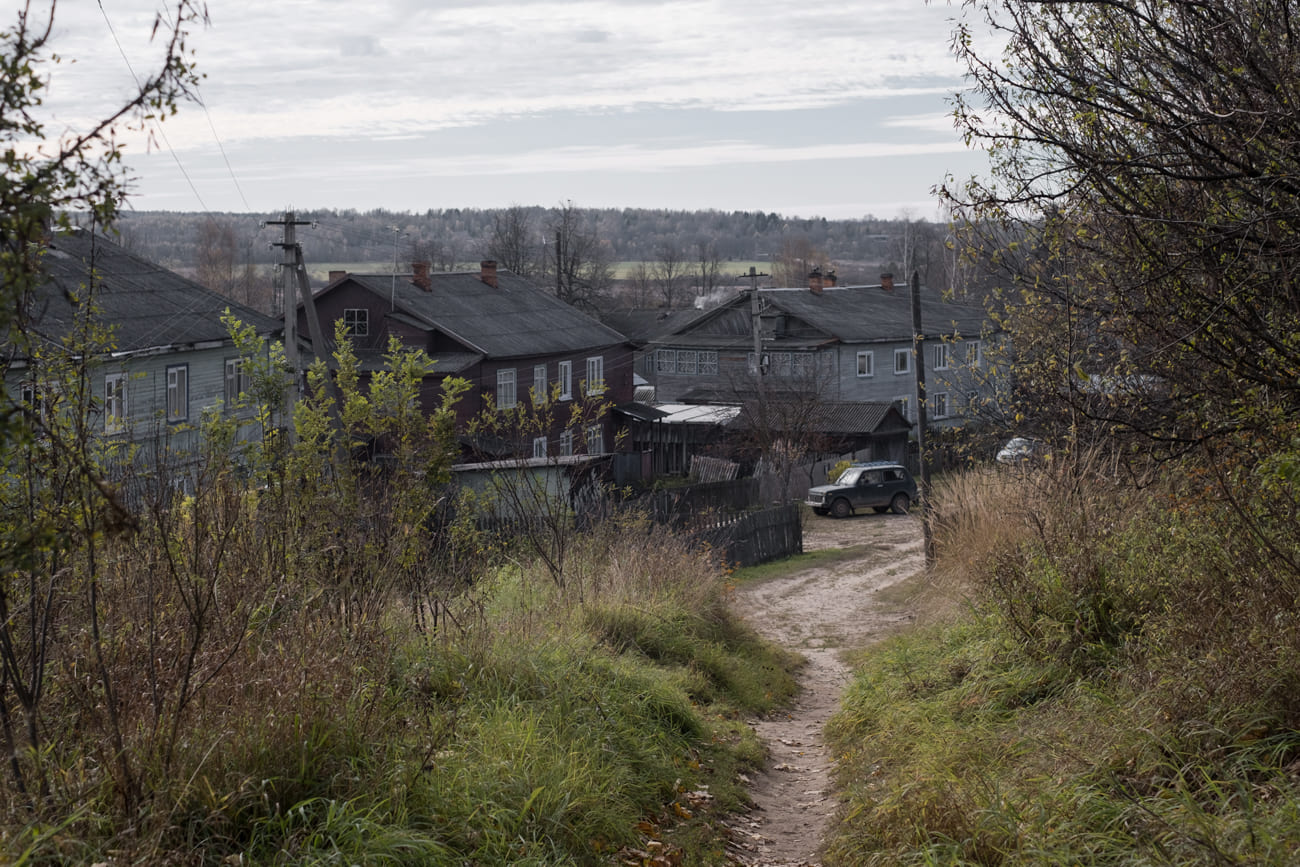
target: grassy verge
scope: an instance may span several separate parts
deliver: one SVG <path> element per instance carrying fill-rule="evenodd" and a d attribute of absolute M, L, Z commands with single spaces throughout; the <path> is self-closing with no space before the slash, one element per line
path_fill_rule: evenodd
<path fill-rule="evenodd" d="M 642 528 L 625 532 L 608 527 L 588 539 L 563 588 L 524 558 L 505 559 L 441 613 L 437 631 L 421 630 L 403 605 L 375 606 L 366 619 L 343 624 L 282 588 L 274 615 L 264 613 L 176 723 L 181 727 L 174 754 L 160 755 L 148 726 L 128 730 L 125 743 L 143 800 L 124 807 L 120 781 L 107 772 L 110 747 L 95 724 L 71 728 L 43 760 L 55 785 L 42 803 L 25 802 L 10 790 L 0 848 L 13 863 L 504 864 L 725 863 L 719 817 L 744 805 L 736 774 L 762 760 L 762 748 L 741 718 L 773 707 L 793 693 L 792 661 L 730 616 L 724 602 L 726 575 L 667 533 Z M 139 657 L 123 657 L 115 663 L 124 682 Z"/>
<path fill-rule="evenodd" d="M 1051 467 L 1031 478 L 979 473 L 954 479 L 935 501 L 941 567 L 933 579 L 964 604 L 944 623 L 902 634 L 867 653 L 830 730 L 846 798 L 845 821 L 830 845 L 829 864 L 1293 864 L 1300 858 L 1300 722 L 1295 695 L 1300 634 L 1295 625 L 1295 525 L 1277 519 L 1289 509 L 1289 494 L 1269 501 L 1266 488 L 1232 518 L 1210 488 L 1166 481 L 1141 489 L 1112 485 L 1096 474 Z"/>

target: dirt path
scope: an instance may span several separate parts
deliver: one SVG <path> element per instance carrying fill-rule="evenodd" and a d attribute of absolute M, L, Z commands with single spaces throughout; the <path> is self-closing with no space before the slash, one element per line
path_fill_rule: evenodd
<path fill-rule="evenodd" d="M 732 858 L 744 867 L 815 867 L 825 831 L 837 807 L 831 793 L 831 761 L 822 739 L 823 726 L 836 708 L 849 675 L 840 652 L 870 643 L 912 616 L 879 604 L 876 592 L 911 576 L 923 567 L 921 528 L 917 517 L 867 514 L 840 520 L 812 517 L 804 529 L 804 550 L 865 545 L 861 556 L 738 589 L 735 607 L 762 635 L 804 655 L 809 660 L 800 677 L 801 691 L 794 706 L 754 725 L 768 745 L 771 757 L 765 770 L 752 780 L 751 793 L 756 807 L 733 823 Z"/>

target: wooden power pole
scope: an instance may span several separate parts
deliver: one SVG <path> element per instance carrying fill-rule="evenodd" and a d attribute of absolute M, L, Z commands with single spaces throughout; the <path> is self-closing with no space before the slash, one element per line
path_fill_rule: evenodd
<path fill-rule="evenodd" d="M 915 398 L 917 407 L 918 483 L 921 502 L 921 511 L 925 556 L 927 567 L 932 566 L 935 554 L 930 518 L 931 512 L 929 502 L 929 481 L 926 437 L 928 422 L 925 375 L 924 337 L 920 298 L 919 273 L 913 270 L 911 277 L 910 295 L 913 336 L 913 353 L 916 367 L 915 382 Z"/>

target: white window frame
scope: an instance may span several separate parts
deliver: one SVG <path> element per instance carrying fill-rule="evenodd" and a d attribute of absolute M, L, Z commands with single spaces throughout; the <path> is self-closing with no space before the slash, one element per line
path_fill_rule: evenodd
<path fill-rule="evenodd" d="M 188 385 L 188 364 L 167 366 L 165 373 L 166 379 L 166 419 L 170 422 L 184 422 L 188 417 L 189 390 Z"/>
<path fill-rule="evenodd" d="M 949 369 L 949 347 L 947 343 L 940 342 L 935 344 L 934 349 L 934 370 L 945 370 Z"/>
<path fill-rule="evenodd" d="M 548 456 L 548 439 L 544 436 L 533 438 L 533 457 L 543 459 Z"/>
<path fill-rule="evenodd" d="M 573 395 L 572 388 L 572 361 L 558 361 L 559 399 L 563 401 L 571 400 Z"/>
<path fill-rule="evenodd" d="M 574 453 L 574 435 L 572 431 L 568 430 L 563 430 L 559 436 L 559 452 L 560 456 L 572 456 Z"/>
<path fill-rule="evenodd" d="M 933 415 L 934 419 L 945 419 L 951 416 L 951 405 L 948 392 L 940 392 L 933 395 L 931 399 Z"/>
<path fill-rule="evenodd" d="M 656 372 L 660 374 L 672 375 L 678 373 L 677 364 L 677 350 L 661 348 L 656 350 L 655 356 Z"/>
<path fill-rule="evenodd" d="M 900 410 L 905 420 L 910 423 L 914 420 L 911 415 L 911 406 L 912 400 L 911 396 L 903 395 L 894 398 L 894 401 L 900 405 Z"/>
<path fill-rule="evenodd" d="M 604 355 L 588 357 L 586 361 L 587 376 L 586 381 L 586 394 L 590 396 L 598 396 L 604 393 L 606 389 L 604 375 Z"/>
<path fill-rule="evenodd" d="M 697 360 L 698 375 L 717 375 L 718 371 L 718 356 L 717 351 L 709 350 L 698 351 Z"/>
<path fill-rule="evenodd" d="M 533 372 L 533 381 L 532 392 L 534 405 L 544 405 L 549 399 L 549 392 L 547 376 L 547 364 L 534 365 Z"/>
<path fill-rule="evenodd" d="M 587 455 L 600 455 L 604 454 L 604 425 L 596 424 L 587 427 L 585 432 L 586 442 Z"/>
<path fill-rule="evenodd" d="M 496 376 L 497 380 L 496 385 L 495 403 L 498 410 L 514 409 L 517 405 L 517 373 L 515 368 L 503 368 L 498 370 Z"/>
<path fill-rule="evenodd" d="M 678 374 L 692 376 L 697 375 L 698 367 L 698 353 L 694 350 L 678 350 L 677 355 L 677 370 Z"/>
<path fill-rule="evenodd" d="M 867 378 L 874 377 L 874 351 L 859 351 L 857 354 L 857 376 L 861 378 Z"/>
<path fill-rule="evenodd" d="M 912 349 L 894 349 L 894 371 L 895 375 L 906 375 L 912 372 L 911 367 L 912 353 Z"/>
<path fill-rule="evenodd" d="M 241 358 L 225 359 L 224 366 L 224 387 L 223 394 L 226 408 L 231 409 L 235 407 L 241 394 L 248 391 L 251 386 L 250 378 L 245 369 L 245 360 Z"/>
<path fill-rule="evenodd" d="M 128 410 L 127 374 L 123 372 L 107 373 L 104 379 L 104 402 L 103 407 L 104 427 L 105 433 L 116 433 L 125 429 Z"/>
<path fill-rule="evenodd" d="M 344 324 L 347 335 L 355 337 L 369 337 L 369 312 L 368 308 L 344 308 L 343 315 Z"/>
<path fill-rule="evenodd" d="M 982 340 L 971 340 L 965 342 L 966 365 L 971 368 L 978 368 L 982 366 Z"/>

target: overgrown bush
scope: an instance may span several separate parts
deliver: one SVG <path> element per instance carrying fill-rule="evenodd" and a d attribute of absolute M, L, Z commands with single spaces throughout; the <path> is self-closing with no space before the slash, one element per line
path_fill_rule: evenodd
<path fill-rule="evenodd" d="M 1296 694 L 1300 635 L 1294 614 L 1299 538 L 1286 456 L 1246 467 L 1189 459 L 1139 486 L 1115 479 L 1097 459 L 1052 461 L 1031 471 L 981 470 L 947 478 L 935 488 L 936 583 L 971 603 L 957 622 L 894 639 L 867 660 L 832 727 L 850 803 L 847 823 L 830 847 L 836 863 L 1071 864 L 1078 863 L 1289 864 L 1300 851 L 1300 788 L 1293 769 L 1300 756 Z"/>

